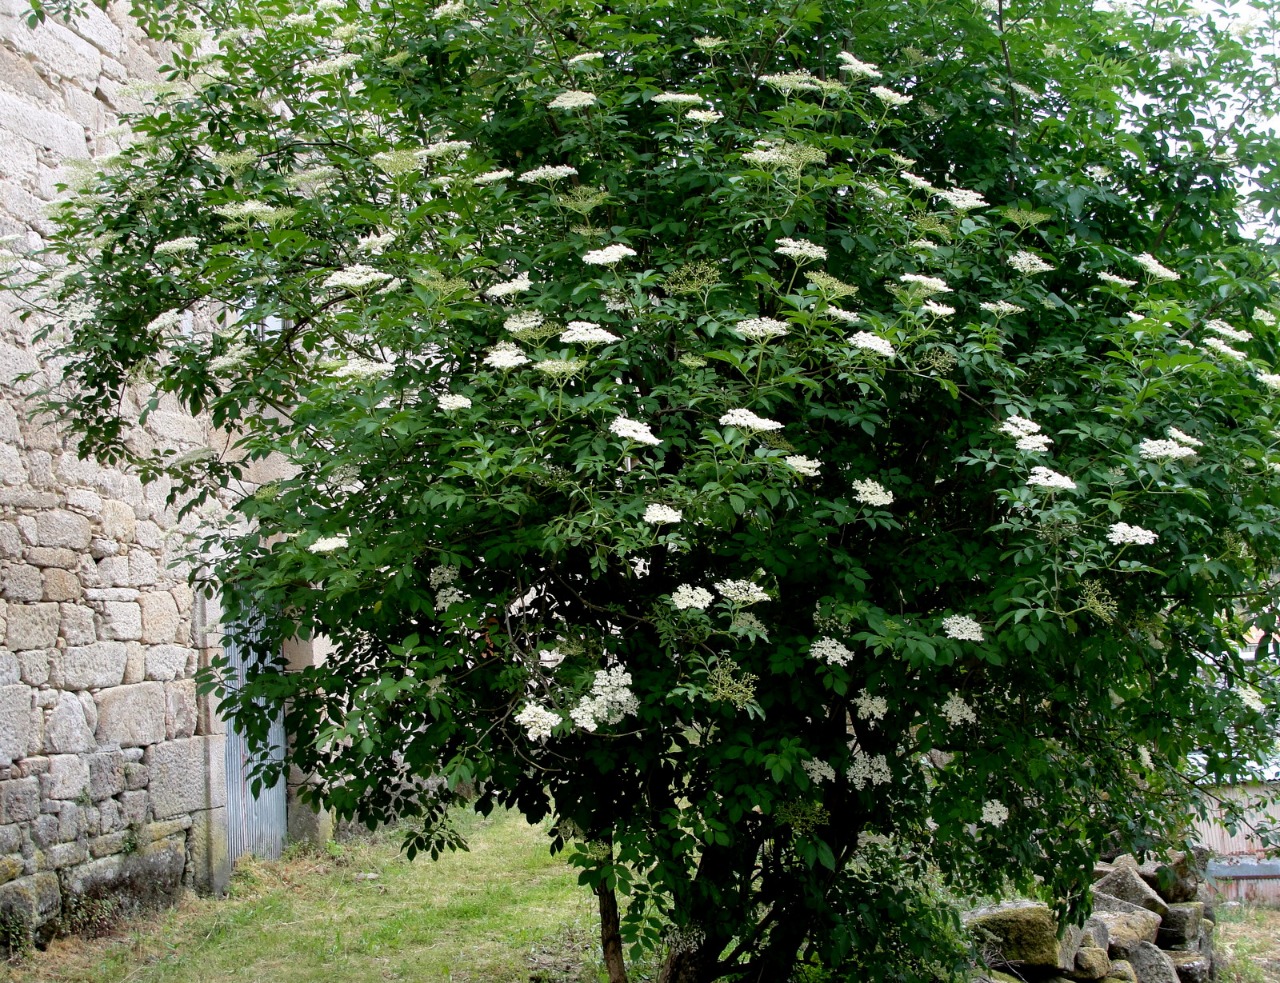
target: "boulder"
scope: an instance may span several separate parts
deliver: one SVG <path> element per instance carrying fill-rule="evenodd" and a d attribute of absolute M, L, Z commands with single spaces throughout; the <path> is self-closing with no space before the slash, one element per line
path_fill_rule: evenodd
<path fill-rule="evenodd" d="M 1150 942 L 1139 942 L 1130 950 L 1129 961 L 1133 968 L 1138 983 L 1180 983 L 1176 968 L 1168 955 Z"/>
<path fill-rule="evenodd" d="M 1195 900 L 1209 854 L 1202 848 L 1198 848 L 1190 853 L 1174 851 L 1164 860 L 1150 860 L 1138 867 L 1139 874 L 1152 890 L 1159 894 L 1166 902 L 1177 903 Z"/>
<path fill-rule="evenodd" d="M 1213 978 L 1213 972 L 1212 959 L 1199 952 L 1172 952 L 1168 955 L 1181 983 L 1209 983 Z"/>
<path fill-rule="evenodd" d="M 1018 902 L 974 911 L 964 915 L 965 923 L 981 947 L 993 950 L 991 965 L 1022 971 L 1027 970 L 1038 971 L 1043 975 L 1046 971 L 1073 970 L 1081 934 L 1078 928 L 1071 927 L 1060 942 L 1055 917 L 1046 905 L 1033 902 Z"/>
<path fill-rule="evenodd" d="M 1095 896 L 1095 917 L 1107 927 L 1109 941 L 1108 949 L 1113 959 L 1127 959 L 1133 946 L 1141 942 L 1155 943 L 1161 919 L 1154 912 L 1110 898 L 1106 903 L 1115 910 L 1098 910 L 1102 896 Z"/>
<path fill-rule="evenodd" d="M 1100 979 L 1108 975 L 1111 964 L 1107 949 L 1092 947 L 1082 947 L 1076 952 L 1075 967 L 1072 977 L 1078 979 L 1095 980 Z"/>
<path fill-rule="evenodd" d="M 1198 942 L 1203 921 L 1203 904 L 1199 902 L 1171 903 L 1168 913 L 1163 917 L 1158 933 L 1157 942 L 1161 948 L 1170 949 L 1185 947 L 1189 944 Z"/>
<path fill-rule="evenodd" d="M 1095 894 L 1105 894 L 1147 909 L 1162 917 L 1168 912 L 1168 905 L 1157 893 L 1150 888 L 1139 874 L 1137 865 L 1131 857 L 1123 857 L 1118 859 L 1112 872 L 1096 882 L 1093 887 Z"/>
<path fill-rule="evenodd" d="M 1116 960 L 1112 962 L 1109 979 L 1127 981 L 1127 983 L 1136 983 L 1137 978 L 1131 963 L 1126 960 Z"/>
<path fill-rule="evenodd" d="M 1087 947 L 1100 948 L 1105 950 L 1109 948 L 1110 934 L 1106 922 L 1094 916 L 1089 918 L 1085 923 L 1082 930 L 1081 947 Z"/>

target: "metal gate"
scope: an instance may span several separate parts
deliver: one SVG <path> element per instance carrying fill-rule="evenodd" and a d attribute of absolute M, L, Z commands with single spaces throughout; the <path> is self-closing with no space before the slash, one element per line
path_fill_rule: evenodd
<path fill-rule="evenodd" d="M 231 863 L 245 853 L 274 860 L 280 856 L 286 836 L 286 784 L 283 778 L 270 788 L 261 788 L 257 796 L 253 795 L 251 788 L 251 759 L 245 738 L 228 722 L 226 738 L 227 823 L 228 853 Z M 232 686 L 244 684 L 248 655 L 228 637 L 224 641 L 224 649 L 230 663 L 228 681 Z M 270 756 L 271 760 L 282 760 L 285 736 L 282 716 L 277 716 L 271 725 L 269 733 Z"/>

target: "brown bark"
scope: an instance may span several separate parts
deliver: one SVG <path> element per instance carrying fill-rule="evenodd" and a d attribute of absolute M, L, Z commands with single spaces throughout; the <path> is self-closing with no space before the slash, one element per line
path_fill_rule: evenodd
<path fill-rule="evenodd" d="M 608 973 L 609 983 L 629 983 L 623 958 L 618 905 L 614 889 L 602 883 L 596 890 L 599 907 L 603 958 Z"/>

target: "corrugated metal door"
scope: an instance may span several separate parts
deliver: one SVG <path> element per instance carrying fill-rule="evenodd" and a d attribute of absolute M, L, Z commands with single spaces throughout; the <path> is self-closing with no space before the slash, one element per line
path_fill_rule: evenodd
<path fill-rule="evenodd" d="M 286 786 L 283 778 L 270 788 L 262 788 L 256 796 L 251 791 L 252 764 L 246 739 L 228 722 L 226 739 L 227 817 L 228 852 L 231 862 L 246 853 L 273 860 L 280 856 L 286 837 Z M 229 682 L 242 684 L 245 678 L 246 654 L 227 638 L 223 646 L 230 662 Z M 282 718 L 278 716 L 272 723 L 269 734 L 271 760 L 282 760 L 285 738 Z"/>

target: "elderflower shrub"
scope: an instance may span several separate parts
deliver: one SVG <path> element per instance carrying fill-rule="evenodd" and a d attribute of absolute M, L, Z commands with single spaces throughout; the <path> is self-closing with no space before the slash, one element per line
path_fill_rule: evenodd
<path fill-rule="evenodd" d="M 239 520 L 194 537 L 197 562 L 261 667 L 223 706 L 251 724 L 269 703 L 286 707 L 289 763 L 315 777 L 305 793 L 351 817 L 416 821 L 413 847 L 437 852 L 455 841 L 444 811 L 472 787 L 480 807 L 508 804 L 609 840 L 622 861 L 580 854 L 585 883 L 604 892 L 634 886 L 621 932 L 637 945 L 673 932 L 666 973 L 688 979 L 733 950 L 759 979 L 790 979 L 801 951 L 841 979 L 938 978 L 949 915 L 927 921 L 915 894 L 927 872 L 962 895 L 1039 882 L 1060 898 L 1079 898 L 1104 839 L 1183 828 L 1187 769 L 1218 782 L 1269 747 L 1275 719 L 1240 702 L 1275 703 L 1274 656 L 1238 657 L 1247 627 L 1275 628 L 1268 600 L 1280 551 L 1278 288 L 1249 230 L 1273 199 L 1197 148 L 1223 125 L 1236 160 L 1280 160 L 1276 136 L 1248 121 L 1205 118 L 1225 82 L 1257 94 L 1259 120 L 1280 112 L 1264 63 L 1187 11 L 1176 23 L 1072 0 L 1053 18 L 1019 18 L 1015 32 L 968 0 L 888 4 L 879 20 L 836 0 L 794 6 L 618 3 L 606 19 L 590 4 L 445 4 L 326 3 L 286 10 L 233 0 L 201 7 L 208 57 L 173 46 L 165 84 L 129 122 L 138 138 L 54 210 L 49 271 L 26 283 L 39 254 L 5 260 L 62 377 L 50 393 L 83 449 L 168 482 L 183 501 L 219 497 Z M 182 404 L 235 433 L 236 453 L 168 456 L 130 438 L 124 406 Z M 277 672 L 278 644 L 311 633 L 333 643 L 323 673 Z M 157 38 L 194 11 L 181 1 L 135 5 Z M 1005 52 L 1038 95 L 987 88 Z M 1079 36 L 1104 36 L 1128 52 L 1122 81 Z M 1177 112 L 1166 112 L 1168 51 L 1186 52 Z M 246 484 L 266 458 L 289 465 L 267 495 Z M 1133 167 L 1133 141 L 1164 148 L 1164 167 Z M 1134 748 L 1148 748 L 1152 766 L 1134 781 Z"/>

